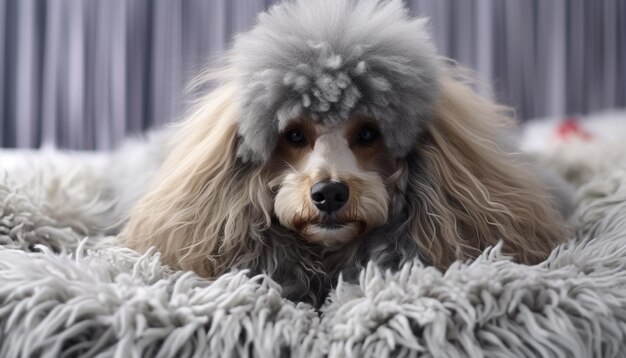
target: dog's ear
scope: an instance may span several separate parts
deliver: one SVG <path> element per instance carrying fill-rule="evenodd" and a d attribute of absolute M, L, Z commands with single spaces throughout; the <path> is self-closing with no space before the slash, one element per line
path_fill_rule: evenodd
<path fill-rule="evenodd" d="M 435 118 L 414 151 L 407 158 L 408 175 L 407 202 L 411 217 L 411 235 L 422 253 L 436 267 L 444 269 L 457 259 L 463 260 L 474 257 L 487 247 L 503 240 L 503 252 L 512 254 L 517 261 L 531 264 L 539 262 L 546 258 L 553 247 L 566 236 L 563 220 L 546 192 L 532 174 L 515 155 L 503 149 L 506 127 L 513 124 L 506 108 L 497 105 L 478 95 L 468 86 L 451 78 L 442 80 L 441 91 L 435 110 Z"/>
<path fill-rule="evenodd" d="M 153 245 L 161 252 L 163 261 L 177 269 L 191 270 L 208 277 L 215 277 L 233 265 L 235 259 L 245 259 L 244 255 L 253 255 L 255 251 L 249 236 L 270 226 L 271 199 L 266 185 L 260 175 L 261 169 L 253 165 L 243 163 L 236 158 L 237 130 L 233 109 L 234 89 L 225 85 L 213 92 L 180 128 L 173 144 L 173 148 L 147 192 L 133 209 L 128 223 L 121 235 L 126 244 L 133 249 L 144 251 Z"/>

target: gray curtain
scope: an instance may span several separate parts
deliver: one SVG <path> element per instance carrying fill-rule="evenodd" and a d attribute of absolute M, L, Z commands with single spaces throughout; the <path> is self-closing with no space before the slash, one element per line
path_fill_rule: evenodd
<path fill-rule="evenodd" d="M 0 0 L 0 147 L 39 147 L 42 143 L 77 149 L 110 149 L 125 136 L 179 118 L 183 106 L 183 87 L 211 58 L 227 47 L 234 33 L 250 28 L 259 12 L 276 1 L 255 0 Z M 414 0 L 407 2 L 414 14 L 430 17 L 435 40 L 441 52 L 476 70 L 480 78 L 494 86 L 497 99 L 516 108 L 519 119 L 583 113 L 626 106 L 626 0 Z"/>

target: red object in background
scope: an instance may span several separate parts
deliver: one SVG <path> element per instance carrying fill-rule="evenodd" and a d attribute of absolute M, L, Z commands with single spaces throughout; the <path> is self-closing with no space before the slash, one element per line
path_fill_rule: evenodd
<path fill-rule="evenodd" d="M 556 138 L 564 140 L 575 138 L 581 139 L 585 141 L 589 141 L 593 139 L 593 135 L 588 131 L 583 128 L 580 123 L 576 118 L 566 118 L 556 129 Z"/>

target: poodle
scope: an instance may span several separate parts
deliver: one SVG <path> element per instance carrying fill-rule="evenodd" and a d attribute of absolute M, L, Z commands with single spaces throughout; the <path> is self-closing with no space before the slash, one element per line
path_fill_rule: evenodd
<path fill-rule="evenodd" d="M 162 260 L 174 269 L 189 270 L 212 279 L 231 269 L 246 269 L 253 273 L 266 273 L 282 286 L 284 297 L 319 305 L 340 275 L 346 280 L 354 279 L 368 261 L 392 270 L 414 259 L 443 270 L 457 260 L 468 260 L 501 241 L 504 253 L 523 264 L 538 264 L 567 236 L 567 230 L 554 198 L 513 149 L 507 134 L 513 122 L 509 110 L 477 94 L 459 70 L 450 61 L 437 55 L 425 19 L 411 17 L 401 0 L 287 0 L 260 15 L 256 27 L 236 37 L 221 69 L 202 78 L 214 84 L 213 90 L 198 101 L 173 138 L 172 149 L 148 190 L 133 208 L 121 236 L 127 246 L 142 252 L 154 246 L 162 255 Z"/>

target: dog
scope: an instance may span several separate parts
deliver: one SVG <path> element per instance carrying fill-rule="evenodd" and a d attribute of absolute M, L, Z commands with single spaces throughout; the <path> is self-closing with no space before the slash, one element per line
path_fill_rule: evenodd
<path fill-rule="evenodd" d="M 141 252 L 155 246 L 165 263 L 175 269 L 192 271 L 212 279 L 232 269 L 246 269 L 253 273 L 266 273 L 282 286 L 284 297 L 319 305 L 340 275 L 347 280 L 358 278 L 358 271 L 369 262 L 392 270 L 414 259 L 443 270 L 457 260 L 469 260 L 501 241 L 503 252 L 525 265 L 540 263 L 567 235 L 566 226 L 552 196 L 510 145 L 507 132 L 514 122 L 508 109 L 478 95 L 450 61 L 437 55 L 425 19 L 412 18 L 400 0 L 288 0 L 261 14 L 255 28 L 237 36 L 221 70 L 207 79 L 216 84 L 180 125 L 172 149 L 149 189 L 135 206 L 121 235 L 126 245 Z"/>

